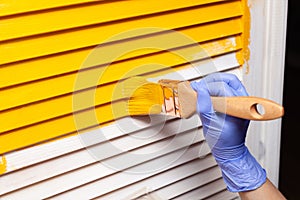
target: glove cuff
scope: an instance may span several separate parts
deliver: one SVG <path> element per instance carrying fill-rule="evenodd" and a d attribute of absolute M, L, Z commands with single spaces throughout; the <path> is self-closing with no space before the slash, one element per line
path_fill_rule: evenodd
<path fill-rule="evenodd" d="M 239 158 L 224 161 L 216 158 L 216 160 L 221 169 L 223 178 L 227 186 L 227 189 L 231 192 L 241 192 L 245 191 L 254 190 L 260 187 L 266 180 L 266 172 L 252 155 L 246 147 L 244 152 Z"/>

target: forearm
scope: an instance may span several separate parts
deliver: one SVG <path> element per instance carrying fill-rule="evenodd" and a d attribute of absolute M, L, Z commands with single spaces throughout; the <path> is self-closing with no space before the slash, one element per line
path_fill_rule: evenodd
<path fill-rule="evenodd" d="M 286 199 L 274 185 L 267 179 L 265 183 L 260 187 L 254 190 L 243 192 L 239 192 L 239 194 L 242 200 L 254 200 L 258 199 L 271 200 L 286 200 Z"/>

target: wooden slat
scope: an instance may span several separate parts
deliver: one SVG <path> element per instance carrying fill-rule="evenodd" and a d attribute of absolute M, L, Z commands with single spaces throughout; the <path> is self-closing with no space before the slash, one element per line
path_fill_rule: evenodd
<path fill-rule="evenodd" d="M 26 59 L 62 52 L 105 43 L 109 40 L 117 40 L 134 37 L 140 35 L 146 35 L 157 31 L 157 29 L 145 29 L 145 27 L 156 27 L 161 28 L 161 31 L 168 29 L 172 29 L 199 24 L 211 21 L 227 18 L 241 16 L 241 10 L 237 8 L 236 12 L 232 13 L 232 8 L 221 10 L 218 11 L 218 15 L 212 14 L 205 16 L 200 15 L 198 11 L 194 13 L 186 11 L 172 13 L 168 13 L 160 15 L 155 15 L 145 18 L 140 18 L 133 20 L 126 20 L 121 23 L 109 23 L 102 25 L 89 27 L 67 31 L 60 32 L 43 35 L 36 37 L 29 37 L 25 39 L 13 40 L 14 41 L 3 42 L 0 47 L 0 64 L 3 64 Z M 231 31 L 229 30 L 240 28 L 240 25 L 234 25 L 232 20 L 225 21 L 221 33 L 216 29 L 206 29 L 210 26 L 206 26 L 205 34 L 209 34 L 218 33 L 222 36 L 222 32 Z M 137 29 L 140 28 L 144 30 L 134 33 L 127 31 Z M 188 19 L 186 15 L 190 16 Z M 205 33 L 199 32 L 198 33 L 203 34 Z"/>
<path fill-rule="evenodd" d="M 173 184 L 156 191 L 156 194 L 164 199 L 171 199 L 175 198 L 175 197 L 188 192 L 196 188 L 200 187 L 221 177 L 221 173 L 219 168 L 220 167 L 216 166 L 215 167 L 205 170 L 207 171 L 201 172 L 199 173 L 187 178 L 177 182 Z M 189 198 L 192 199 L 196 199 L 194 198 Z"/>
<path fill-rule="evenodd" d="M 49 139 L 79 130 L 83 128 L 87 128 L 91 126 L 94 126 L 100 123 L 99 121 L 105 121 L 110 118 L 112 119 L 123 116 L 128 115 L 126 111 L 126 101 L 121 101 L 112 105 L 102 106 L 96 108 L 96 110 L 92 109 L 77 113 L 75 117 L 72 115 L 67 115 L 61 118 L 57 118 L 40 123 L 20 129 L 15 130 L 1 135 L 0 140 L 0 153 L 6 152 L 30 145 Z M 226 69 L 238 67 L 239 65 L 236 60 L 234 52 L 227 57 L 222 58 L 222 56 L 219 61 L 214 62 L 216 68 L 212 70 L 226 70 Z M 197 73 L 195 73 L 188 77 L 190 78 L 193 76 L 197 77 Z M 116 111 L 117 109 L 118 113 L 112 113 L 112 111 Z M 177 76 L 181 72 L 176 72 Z M 94 117 L 96 113 L 97 118 Z M 200 68 L 203 65 L 199 65 Z M 74 119 L 76 122 L 75 124 Z M 184 73 L 183 76 L 184 79 Z"/>
<path fill-rule="evenodd" d="M 48 77 L 55 76 L 76 71 L 83 67 L 88 68 L 87 64 L 93 66 L 112 62 L 108 57 L 103 57 L 93 60 L 93 62 L 85 63 L 83 62 L 92 52 L 99 51 L 93 48 L 90 48 L 79 50 L 57 55 L 50 56 L 4 65 L 0 66 L 0 88 L 11 86 Z M 115 49 L 121 49 L 130 46 L 135 51 L 127 53 L 115 59 L 114 61 L 118 61 L 136 57 L 169 49 L 182 46 L 189 45 L 192 43 L 202 42 L 201 44 L 205 50 L 208 46 L 209 42 L 204 42 L 202 41 L 215 37 L 211 34 L 210 38 L 204 38 L 208 35 L 197 34 L 200 30 L 192 28 L 193 31 L 187 31 L 190 27 L 186 29 L 181 29 L 180 32 L 167 32 L 164 34 L 153 35 L 148 37 L 137 38 L 134 40 L 125 41 L 104 46 L 101 51 L 106 52 L 114 52 Z M 223 32 L 223 37 L 224 37 L 239 33 L 236 31 L 234 32 Z M 219 44 L 223 44 L 226 48 L 226 38 L 224 42 L 220 41 Z M 158 48 L 148 48 L 146 47 L 156 46 Z M 184 35 L 180 35 L 182 33 L 187 36 L 184 40 Z M 14 73 L 14 77 L 10 75 Z M 240 38 L 235 40 L 240 41 Z M 217 27 L 210 27 L 215 29 Z M 173 39 L 175 38 L 181 38 L 179 39 Z M 212 46 L 216 44 L 212 44 Z"/>
<path fill-rule="evenodd" d="M 191 199 L 206 199 L 206 197 L 211 196 L 211 194 L 217 193 L 225 189 L 226 187 L 223 179 L 221 178 L 204 186 L 189 192 L 179 196 L 175 198 L 173 198 L 174 200 Z"/>
<path fill-rule="evenodd" d="M 77 94 L 72 94 L 34 104 L 31 104 L 27 106 L 23 106 L 22 109 L 15 109 L 0 113 L 0 120 L 7 121 L 4 125 L 0 127 L 0 132 L 11 130 L 16 128 L 35 123 L 74 112 L 94 106 L 96 106 L 119 99 L 123 97 L 121 90 L 115 89 L 116 85 L 114 84 L 107 85 L 101 86 L 96 89 L 87 90 Z M 164 66 L 170 66 L 180 64 L 186 61 L 178 59 L 176 53 L 183 55 L 194 55 L 198 53 L 199 48 L 190 47 L 183 50 L 185 51 L 175 51 L 171 55 L 166 52 L 164 57 L 162 54 L 146 57 L 146 63 L 151 61 L 156 62 L 154 61 L 160 62 L 160 58 L 163 57 L 168 63 L 163 63 Z M 214 47 L 212 48 L 205 48 L 210 55 L 214 56 L 235 50 L 241 48 L 230 42 L 236 38 L 232 38 L 230 39 L 218 41 L 209 45 Z M 38 87 L 34 92 L 34 87 L 28 84 L 28 89 L 31 89 L 32 93 L 37 94 L 41 94 L 45 92 L 45 94 L 51 95 L 51 92 L 57 93 L 59 89 L 65 87 L 60 87 L 60 83 L 66 85 L 65 81 L 72 82 L 72 80 L 68 81 L 67 77 L 60 77 L 53 80 L 47 80 L 44 85 L 57 85 L 57 89 L 47 88 L 50 90 L 44 91 L 44 87 Z M 125 66 L 116 66 L 119 68 L 124 68 L 130 66 L 141 66 L 142 64 L 137 65 L 133 64 L 129 62 L 123 63 Z M 74 100 L 80 101 L 80 107 L 74 107 Z M 106 115 L 102 115 L 102 119 L 100 122 L 108 121 L 113 118 L 106 119 Z M 117 74 L 117 72 L 107 72 L 110 80 L 114 77 L 108 74 Z M 76 78 L 76 74 L 70 75 L 75 83 Z M 70 84 L 68 93 L 75 87 Z M 148 70 L 155 71 L 155 66 L 147 69 Z M 91 98 L 92 102 L 88 103 L 87 98 Z M 35 95 L 31 95 L 26 97 L 34 98 Z M 143 73 L 147 72 L 147 70 L 143 68 Z M 118 70 L 118 73 L 122 73 L 122 70 Z M 220 45 L 224 43 L 229 46 Z M 174 72 L 177 68 L 173 68 Z M 25 87 L 23 91 L 27 91 Z M 93 75 L 96 72 L 92 72 Z M 103 105 L 107 107 L 109 105 Z M 187 65 L 186 68 L 190 65 Z"/>
<path fill-rule="evenodd" d="M 156 191 L 162 188 L 172 186 L 172 184 L 184 179 L 188 178 L 188 180 L 190 176 L 196 175 L 199 171 L 202 177 L 204 169 L 213 167 L 216 164 L 214 159 L 211 155 L 203 159 L 197 159 L 173 169 L 164 172 L 143 180 L 134 184 L 125 187 L 112 192 L 106 195 L 95 198 L 100 200 L 103 199 L 127 199 L 133 199 L 139 197 L 133 193 L 145 188 L 147 193 L 150 194 L 154 191 Z M 197 186 L 204 183 L 201 180 L 203 180 L 203 177 L 198 180 Z M 164 197 L 166 193 L 162 193 L 165 194 L 159 197 Z M 176 189 L 173 190 L 176 191 Z M 158 192 L 153 192 L 156 193 Z"/>
<path fill-rule="evenodd" d="M 132 173 L 126 171 L 122 173 L 115 174 L 109 177 L 102 179 L 100 179 L 86 185 L 82 185 L 82 186 L 73 190 L 67 191 L 57 196 L 51 197 L 54 199 L 62 199 L 71 198 L 74 196 L 78 196 L 81 198 L 95 198 L 119 189 L 124 187 L 128 185 L 135 184 L 140 181 L 153 176 L 162 172 L 164 172 L 178 165 L 183 164 L 182 160 L 188 160 L 188 161 L 192 160 L 191 157 L 195 157 L 195 155 L 189 155 L 185 154 L 172 163 L 170 163 L 156 170 L 151 170 L 155 167 L 160 166 L 164 163 L 169 161 L 169 155 L 155 159 L 132 168 L 129 170 L 140 170 L 141 168 L 144 170 L 149 170 L 143 173 Z M 96 188 L 101 188 L 101 190 L 96 190 Z M 173 180 L 165 180 L 168 182 Z M 199 165 L 198 168 L 202 168 Z M 121 179 L 123 181 L 117 181 Z"/>
<path fill-rule="evenodd" d="M 37 197 L 42 199 L 73 188 L 79 186 L 84 185 L 84 187 L 88 184 L 92 185 L 96 181 L 102 184 L 107 184 L 107 189 L 101 188 L 100 192 L 106 193 L 118 186 L 117 185 L 113 186 L 107 183 L 111 181 L 117 183 L 113 180 L 124 173 L 118 171 L 120 170 L 128 171 L 126 174 L 130 171 L 141 170 L 146 168 L 153 165 L 153 163 L 163 163 L 174 162 L 164 168 L 160 169 L 144 174 L 144 176 L 150 176 L 164 170 L 167 168 L 176 166 L 184 161 L 185 162 L 194 159 L 198 156 L 195 150 L 188 150 L 184 147 L 192 142 L 198 143 L 200 140 L 199 134 L 187 133 L 186 134 L 182 133 L 175 137 L 167 140 L 163 140 L 136 150 L 133 150 L 131 155 L 123 154 L 104 161 L 104 165 L 94 159 L 94 164 L 79 168 L 52 178 L 53 179 L 47 179 L 37 184 L 32 185 L 23 189 L 20 189 L 10 194 L 1 196 L 0 197 L 16 197 L 24 195 L 30 197 Z M 119 163 L 125 159 L 130 162 L 123 163 L 118 169 L 109 167 L 107 164 L 111 162 Z M 51 169 L 52 173 L 46 172 L 48 177 L 58 171 L 54 165 Z M 72 167 L 72 162 L 64 163 L 60 164 L 67 167 Z M 136 178 L 140 179 L 140 176 L 131 178 L 130 176 L 128 181 L 137 181 Z M 176 140 L 178 145 L 167 145 L 171 142 L 175 142 Z M 144 158 L 133 156 L 132 155 L 139 155 L 141 152 Z M 162 145 L 166 145 L 170 147 L 161 150 Z M 121 184 L 127 184 L 124 178 L 122 182 L 118 182 Z M 144 154 L 150 151 L 155 152 L 151 154 Z M 41 191 L 32 194 L 33 189 L 35 191 Z M 72 157 L 75 162 L 76 157 Z M 194 151 L 194 155 L 190 153 Z M 41 179 L 45 177 L 37 177 Z"/>
<path fill-rule="evenodd" d="M 79 158 L 83 158 L 78 160 L 79 166 L 83 166 L 91 163 L 90 157 L 86 155 L 85 149 L 93 145 L 97 145 L 104 142 L 108 140 L 116 139 L 122 137 L 127 134 L 131 134 L 135 135 L 134 130 L 140 132 L 137 134 L 145 134 L 149 133 L 150 125 L 154 130 L 160 129 L 164 126 L 170 129 L 177 129 L 178 125 L 178 120 L 173 120 L 166 122 L 162 117 L 158 117 L 158 119 L 151 119 L 158 122 L 154 123 L 151 122 L 148 126 L 143 126 L 143 128 L 134 126 L 131 124 L 130 128 L 132 132 L 128 131 L 129 127 L 127 127 L 125 133 L 124 128 L 120 129 L 124 123 L 133 123 L 132 119 L 127 118 L 126 120 L 122 119 L 117 123 L 98 129 L 81 134 L 56 140 L 17 151 L 12 152 L 4 155 L 7 162 L 6 166 L 7 172 L 11 172 L 17 170 L 51 159 L 58 157 L 66 156 L 61 161 L 61 163 L 73 156 Z M 200 125 L 198 121 L 192 118 L 183 122 L 189 128 L 185 129 L 179 129 L 185 131 L 192 129 Z M 84 138 L 94 138 L 91 142 L 83 141 Z M 72 166 L 70 170 L 77 166 L 72 160 Z M 143 145 L 144 142 L 140 144 L 133 144 L 134 147 Z M 68 169 L 64 167 L 62 170 L 68 171 Z M 168 137 L 167 133 L 164 137 Z M 84 159 L 87 158 L 88 162 Z M 179 128 L 178 130 L 173 132 L 178 132 Z M 70 154 L 68 157 L 66 154 Z M 21 177 L 26 176 L 22 175 Z M 20 181 L 21 183 L 24 181 Z"/>
<path fill-rule="evenodd" d="M 4 16 L 17 14 L 29 12 L 42 10 L 46 9 L 62 7 L 72 5 L 76 5 L 84 3 L 99 1 L 104 1 L 102 0 L 70 0 L 66 2 L 67 1 L 57 0 L 47 1 L 31 0 L 30 3 L 23 1 L 6 0 L 2 0 L 1 3 L 0 12 L 0 16 Z"/>
<path fill-rule="evenodd" d="M 17 15 L 19 16 L 5 18 L 0 20 L 0 41 L 51 32 L 91 25 L 110 22 L 117 20 L 144 16 L 148 14 L 152 15 L 160 12 L 173 11 L 174 9 L 183 8 L 195 5 L 197 1 L 196 0 L 192 0 L 188 2 L 166 0 L 162 2 L 158 0 L 148 0 L 140 4 L 140 1 L 101 1 L 98 3 L 55 10 L 43 12 L 37 12 L 26 15 Z M 203 6 L 206 2 L 198 1 L 198 3 L 201 7 L 198 9 L 192 9 L 185 12 L 188 16 L 186 16 L 185 20 L 191 16 L 193 16 L 193 20 L 198 21 L 197 16 L 201 16 L 212 20 L 212 14 L 216 15 L 216 12 L 221 15 L 220 11 L 225 13 L 233 12 L 231 13 L 236 13 L 241 9 L 240 2 L 236 1 L 232 2 L 226 2 L 222 4 L 218 4 Z M 180 15 L 179 10 L 175 13 Z M 198 12 L 198 15 L 195 15 L 194 12 Z M 175 20 L 181 23 L 180 20 Z"/>
<path fill-rule="evenodd" d="M 146 123 L 143 125 L 137 122 L 143 121 L 147 121 L 149 117 L 140 117 L 135 120 L 129 117 L 125 117 L 116 121 L 116 122 L 109 125 L 105 126 L 100 129 L 96 129 L 92 131 L 86 131 L 81 134 L 77 134 L 56 140 L 48 141 L 42 144 L 23 149 L 5 154 L 6 164 L 6 172 L 10 172 L 24 168 L 35 164 L 71 153 L 85 148 L 94 145 L 104 142 L 108 140 L 112 140 L 137 131 L 141 132 L 141 134 L 148 131 L 150 127 L 154 128 L 158 127 L 162 127 L 166 122 L 166 126 L 176 127 L 179 122 L 179 119 L 170 120 L 168 123 L 160 117 L 152 117 L 151 123 Z M 121 124 L 130 124 L 135 123 L 140 125 L 138 126 L 130 126 L 130 130 L 126 129 L 126 133 L 123 129 L 119 129 Z M 88 138 L 90 137 L 95 138 L 92 142 L 82 144 L 82 138 Z M 193 128 L 201 125 L 200 121 L 200 124 L 196 123 L 188 127 Z M 184 121 L 187 123 L 190 119 L 189 119 Z"/>
<path fill-rule="evenodd" d="M 38 0 L 31 0 L 30 3 L 24 1 L 6 0 L 2 0 L 1 3 L 0 12 L 0 16 L 3 16 L 17 14 L 43 10 L 55 8 L 59 8 L 69 6 L 77 6 L 83 4 L 83 6 L 87 5 L 84 3 L 95 3 L 105 1 L 102 3 L 108 3 L 111 1 L 107 0 L 106 1 L 102 0 L 67 0 L 69 1 L 57 0 L 46 1 Z M 200 3 L 204 4 L 207 3 L 211 3 L 221 1 L 223 0 L 202 0 L 201 2 L 197 1 L 195 1 L 185 2 L 184 5 L 188 4 L 189 6 L 197 5 Z M 167 6 L 174 6 L 175 3 L 177 7 L 179 4 L 184 2 L 172 2 L 172 4 L 168 4 Z M 120 0 L 118 1 L 121 2 Z M 164 2 L 159 2 L 162 3 Z"/>
<path fill-rule="evenodd" d="M 97 135 L 89 136 L 98 142 L 94 147 L 88 146 L 75 152 L 69 152 L 69 153 L 41 163 L 33 163 L 36 165 L 29 166 L 30 163 L 26 165 L 26 168 L 2 176 L 0 180 L 0 186 L 5 189 L 0 191 L 0 195 L 23 187 L 38 182 L 63 174 L 70 172 L 69 176 L 80 173 L 81 174 L 94 171 L 98 173 L 97 177 L 102 176 L 106 176 L 116 171 L 110 170 L 102 166 L 103 170 L 100 173 L 95 170 L 90 170 L 99 167 L 97 163 L 102 160 L 109 159 L 103 162 L 116 162 L 123 158 L 130 157 L 124 151 L 131 151 L 131 155 L 152 149 L 154 153 L 150 155 L 144 152 L 144 158 L 136 157 L 136 159 L 121 166 L 122 170 L 154 158 L 161 156 L 166 153 L 172 152 L 192 143 L 199 142 L 204 140 L 201 130 L 197 130 L 195 129 L 199 123 L 195 123 L 195 119 L 187 122 L 182 122 L 185 127 L 180 127 L 175 121 L 167 122 L 160 132 L 154 137 L 149 129 L 145 130 L 141 130 L 137 133 L 130 133 L 128 134 L 141 138 L 142 135 L 144 138 L 137 141 L 130 136 L 126 135 L 113 141 L 111 144 L 109 140 L 103 142 L 97 141 Z M 123 152 L 117 151 L 106 151 L 96 157 L 91 153 L 98 149 L 108 149 L 110 145 L 114 145 L 119 148 L 123 148 Z M 178 140 L 177 135 L 184 141 L 176 147 L 171 144 Z M 160 129 L 161 125 L 151 127 L 154 129 Z M 39 157 L 38 152 L 37 152 L 31 156 Z M 159 145 L 165 145 L 170 148 L 163 148 Z M 27 158 L 20 158 L 21 161 L 25 162 Z M 155 150 L 159 146 L 162 151 Z M 79 172 L 72 172 L 78 168 Z M 173 132 L 169 132 L 170 129 L 174 130 Z M 80 141 L 84 144 L 84 139 Z M 199 145 L 197 148 L 199 153 Z M 94 177 L 90 176 L 89 179 Z"/>

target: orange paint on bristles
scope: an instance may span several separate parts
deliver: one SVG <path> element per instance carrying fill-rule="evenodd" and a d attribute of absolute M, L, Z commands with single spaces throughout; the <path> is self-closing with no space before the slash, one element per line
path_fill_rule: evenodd
<path fill-rule="evenodd" d="M 159 114 L 163 112 L 164 100 L 164 96 L 169 96 L 173 94 L 171 89 L 167 90 L 163 90 L 160 84 L 156 83 L 148 82 L 145 78 L 139 77 L 132 77 L 124 82 L 123 92 L 124 90 L 124 96 L 129 97 L 128 103 L 127 107 L 129 115 L 140 115 Z"/>

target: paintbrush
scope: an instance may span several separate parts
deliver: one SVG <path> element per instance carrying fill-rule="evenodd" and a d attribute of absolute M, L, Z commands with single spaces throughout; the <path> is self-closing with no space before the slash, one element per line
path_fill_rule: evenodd
<path fill-rule="evenodd" d="M 140 115 L 163 114 L 184 118 L 189 118 L 196 112 L 197 102 L 197 94 L 191 87 L 189 81 L 183 81 L 164 79 L 160 80 L 156 83 L 150 82 L 142 77 L 133 77 L 124 81 L 123 90 L 125 96 L 129 97 L 127 104 L 128 113 L 132 116 Z M 228 115 L 251 120 L 272 120 L 283 116 L 284 110 L 282 106 L 271 100 L 263 98 L 251 96 L 241 96 L 235 97 L 211 97 L 214 110 Z"/>

